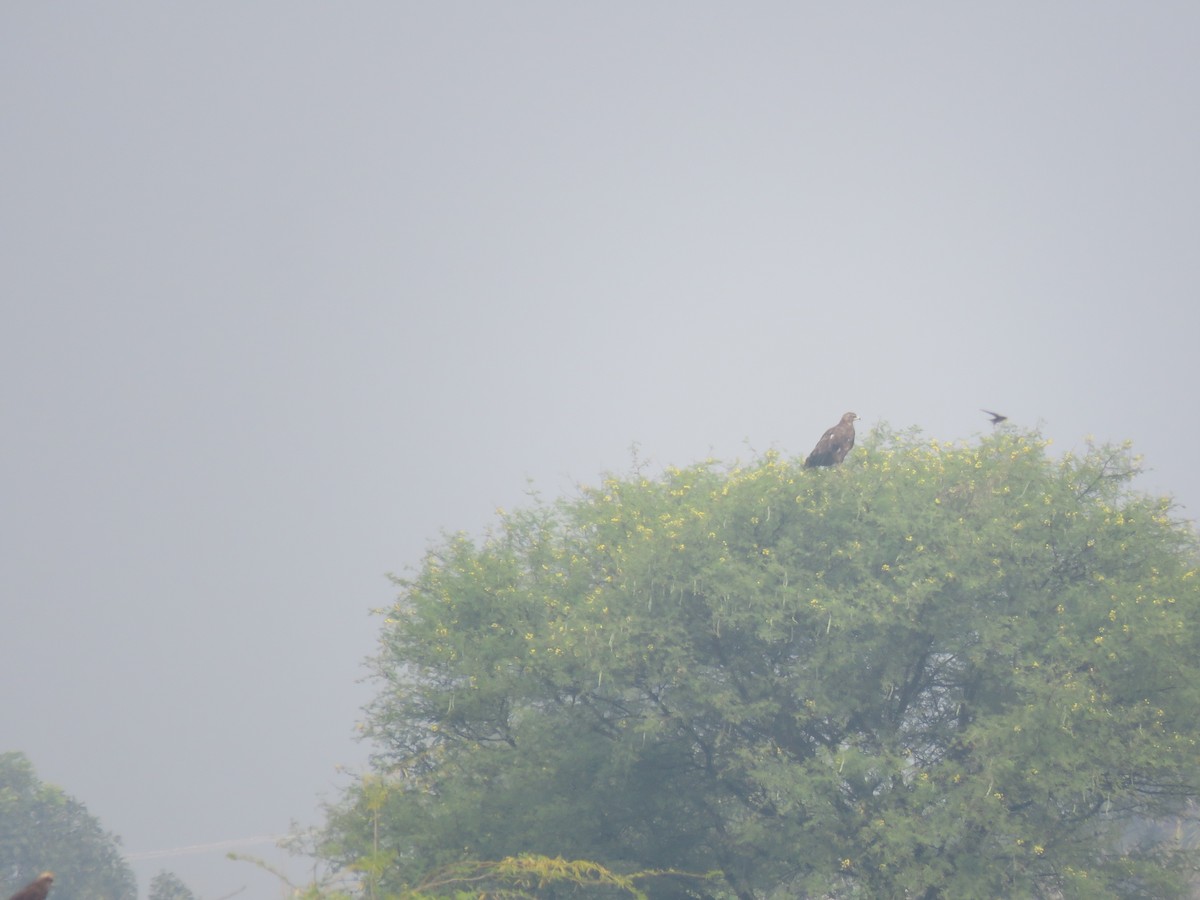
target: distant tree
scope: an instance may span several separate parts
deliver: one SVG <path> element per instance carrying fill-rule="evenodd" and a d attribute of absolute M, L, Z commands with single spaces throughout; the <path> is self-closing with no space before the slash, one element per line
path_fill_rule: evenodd
<path fill-rule="evenodd" d="M 399 895 L 446 867 L 531 854 L 595 861 L 613 873 L 666 869 L 699 875 L 717 866 L 724 886 L 682 876 L 639 884 L 651 898 L 937 897 L 1184 897 L 1193 845 L 1147 823 L 1180 822 L 1200 790 L 1200 563 L 1193 529 L 1172 516 L 1172 503 L 1130 490 L 1139 465 L 1126 448 L 1102 447 L 1053 459 L 1038 435 L 1004 430 L 968 446 L 877 430 L 839 468 L 815 470 L 773 454 L 730 468 L 710 464 L 610 478 L 570 500 L 504 515 L 486 541 L 455 534 L 430 552 L 387 615 L 374 668 L 382 686 L 365 725 L 377 748 L 372 770 L 329 813 L 321 854 L 363 874 L 371 898 Z"/>
<path fill-rule="evenodd" d="M 195 895 L 177 875 L 167 871 L 161 871 L 151 879 L 148 900 L 196 900 Z"/>
<path fill-rule="evenodd" d="M 0 896 L 6 897 L 45 870 L 54 871 L 55 879 L 51 894 L 52 900 L 137 900 L 136 877 L 121 855 L 119 838 L 103 829 L 98 819 L 91 815 L 83 804 L 56 787 L 39 781 L 29 760 L 21 752 L 0 753 Z"/>

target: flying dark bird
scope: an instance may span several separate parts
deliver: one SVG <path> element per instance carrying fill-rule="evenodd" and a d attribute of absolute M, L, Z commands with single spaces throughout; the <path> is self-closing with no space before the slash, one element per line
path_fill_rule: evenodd
<path fill-rule="evenodd" d="M 982 409 L 983 412 L 991 417 L 991 424 L 994 426 L 1007 420 L 1007 416 L 988 410 Z"/>
<path fill-rule="evenodd" d="M 847 412 L 841 418 L 840 422 L 826 431 L 805 461 L 805 467 L 829 466 L 841 463 L 854 445 L 855 440 L 854 421 L 859 418 L 855 412 Z"/>
<path fill-rule="evenodd" d="M 8 900 L 46 900 L 54 879 L 53 873 L 47 871 L 42 873 L 38 878 L 12 895 Z"/>

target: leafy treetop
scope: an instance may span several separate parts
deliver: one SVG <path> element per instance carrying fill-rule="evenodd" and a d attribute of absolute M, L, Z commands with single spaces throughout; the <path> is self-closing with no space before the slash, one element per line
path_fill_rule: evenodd
<path fill-rule="evenodd" d="M 410 888 L 443 867 L 529 854 L 592 860 L 614 872 L 661 872 L 640 887 L 651 897 L 1170 897 L 1186 891 L 1188 856 L 1150 826 L 1186 812 L 1200 769 L 1200 613 L 1195 536 L 1167 501 L 1130 490 L 1138 465 L 1126 446 L 1052 458 L 1038 435 L 1005 429 L 970 446 L 877 429 L 840 468 L 815 471 L 773 453 L 733 467 L 712 463 L 607 478 L 567 500 L 504 514 L 486 540 L 454 534 L 429 553 L 387 615 L 374 668 L 382 690 L 368 712 L 367 732 L 377 745 L 373 768 L 330 813 L 320 853 L 333 862 L 357 867 L 375 896 Z M 719 867 L 722 886 L 697 876 Z"/>
<path fill-rule="evenodd" d="M 82 803 L 55 786 L 40 782 L 29 760 L 21 752 L 0 753 L 0 896 L 7 896 L 35 879 L 44 869 L 53 871 L 55 878 L 51 896 L 57 900 L 136 900 L 137 888 L 135 876 L 121 854 L 119 838 L 104 830 L 101 824 Z"/>

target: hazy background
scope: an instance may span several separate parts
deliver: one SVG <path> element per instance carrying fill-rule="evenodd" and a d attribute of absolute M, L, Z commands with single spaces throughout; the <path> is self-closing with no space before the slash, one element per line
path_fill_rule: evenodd
<path fill-rule="evenodd" d="M 221 858 L 220 843 L 257 854 L 294 819 L 309 824 L 368 750 L 353 740 L 378 623 L 368 613 L 395 595 L 384 574 L 414 564 L 442 529 L 478 530 L 534 485 L 549 498 L 629 464 L 631 444 L 657 465 L 775 448 L 801 456 L 846 409 L 941 439 L 968 439 L 988 428 L 981 405 L 1043 430 L 1059 450 L 1131 437 L 1153 470 L 1140 484 L 1200 510 L 1194 360 L 1200 305 L 1200 5 L 1085 3 L 116 3 L 0 4 L 0 641 L 0 750 L 20 750 L 124 839 L 142 880 L 167 867 L 211 900 L 251 883 L 245 898 L 279 896 L 272 880 Z"/>

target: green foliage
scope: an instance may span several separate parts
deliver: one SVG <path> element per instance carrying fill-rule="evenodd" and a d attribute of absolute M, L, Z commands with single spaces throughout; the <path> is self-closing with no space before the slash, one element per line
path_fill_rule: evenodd
<path fill-rule="evenodd" d="M 301 900 L 350 900 L 353 891 L 358 885 L 358 881 L 347 874 L 341 875 L 324 871 L 314 871 L 311 881 L 305 885 L 297 885 L 281 870 L 262 859 L 238 853 L 231 852 L 226 855 L 229 860 L 247 862 L 276 877 L 280 882 L 286 896 Z M 287 848 L 297 854 L 306 854 L 304 845 L 308 836 L 305 832 L 296 832 L 287 843 Z M 369 893 L 368 896 L 375 897 L 376 893 Z M 309 852 L 305 855 L 313 855 Z"/>
<path fill-rule="evenodd" d="M 368 714 L 376 768 L 330 814 L 320 853 L 368 874 L 373 897 L 410 890 L 431 872 L 467 860 L 542 857 L 599 860 L 611 872 L 721 870 L 725 887 L 672 875 L 641 886 L 649 897 L 1170 897 L 1184 892 L 1191 859 L 1182 842 L 1136 840 L 1185 808 L 1200 772 L 1200 616 L 1196 544 L 1190 527 L 1172 519 L 1170 503 L 1129 490 L 1138 466 L 1126 448 L 1102 447 L 1052 460 L 1038 436 L 1003 429 L 974 446 L 938 444 L 911 433 L 876 432 L 839 468 L 812 471 L 773 453 L 732 469 L 712 464 L 611 478 L 569 500 L 501 516 L 495 533 L 482 542 L 457 534 L 429 553 L 386 618 L 375 670 L 383 689 Z"/>
<path fill-rule="evenodd" d="M 492 861 L 465 860 L 442 867 L 430 873 L 415 887 L 395 893 L 380 893 L 377 879 L 368 872 L 356 885 L 347 883 L 346 877 L 331 875 L 316 878 L 307 886 L 298 886 L 276 869 L 257 859 L 231 854 L 231 858 L 251 862 L 278 877 L 288 890 L 289 895 L 304 900 L 349 900 L 352 894 L 385 900 L 522 900 L 555 895 L 557 889 L 566 888 L 569 896 L 577 896 L 580 889 L 588 891 L 590 896 L 628 897 L 634 900 L 647 900 L 647 895 L 638 888 L 638 883 L 647 879 L 678 876 L 682 873 L 653 871 L 617 874 L 596 863 L 584 860 L 567 860 L 528 854 Z M 353 867 L 363 872 L 361 861 Z M 712 873 L 707 877 L 717 877 L 720 873 Z"/>
<path fill-rule="evenodd" d="M 403 891 L 399 896 L 400 900 L 452 900 L 484 898 L 488 900 L 521 900 L 525 898 L 556 896 L 556 889 L 565 889 L 569 895 L 577 896 L 580 888 L 590 896 L 630 897 L 634 900 L 647 900 L 647 896 L 638 886 L 639 881 L 676 874 L 664 872 L 640 872 L 622 876 L 596 863 L 584 860 L 567 860 L 527 854 L 492 862 L 465 861 L 447 866 L 432 873 L 413 889 Z"/>
<path fill-rule="evenodd" d="M 148 900 L 196 900 L 195 895 L 178 876 L 173 873 L 161 870 L 150 882 L 149 896 Z"/>
<path fill-rule="evenodd" d="M 0 895 L 5 896 L 35 879 L 42 871 L 49 870 L 56 874 L 51 896 L 56 900 L 135 900 L 137 893 L 136 877 L 121 855 L 118 838 L 106 831 L 85 806 L 56 787 L 40 782 L 27 758 L 20 752 L 0 753 Z"/>

